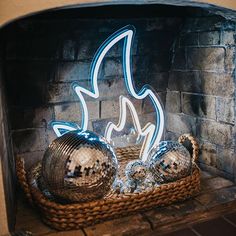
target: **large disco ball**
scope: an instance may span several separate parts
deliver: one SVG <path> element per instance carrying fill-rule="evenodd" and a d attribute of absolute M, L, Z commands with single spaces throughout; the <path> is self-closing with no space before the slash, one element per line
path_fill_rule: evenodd
<path fill-rule="evenodd" d="M 118 165 L 116 156 L 114 151 L 110 144 L 102 137 L 90 131 L 81 131 L 78 130 L 69 132 L 54 140 L 45 152 L 42 162 L 42 176 L 44 184 L 53 195 L 58 198 L 73 201 L 85 202 L 101 198 L 109 192 L 116 177 Z"/>
<path fill-rule="evenodd" d="M 156 182 L 164 183 L 167 182 L 175 181 L 181 178 L 185 177 L 190 174 L 192 166 L 191 156 L 188 150 L 184 146 L 177 142 L 169 141 L 161 141 L 159 145 L 152 150 L 149 155 L 149 169 L 153 176 Z"/>

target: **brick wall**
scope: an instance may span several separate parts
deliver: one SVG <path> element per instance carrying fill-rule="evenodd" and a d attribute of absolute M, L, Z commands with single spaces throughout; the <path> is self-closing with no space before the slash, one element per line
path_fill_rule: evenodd
<path fill-rule="evenodd" d="M 190 132 L 197 136 L 200 142 L 201 147 L 201 151 L 199 160 L 201 167 L 218 173 L 232 179 L 236 179 L 235 114 L 235 56 L 236 24 L 215 16 L 196 17 L 187 18 L 176 41 L 173 51 L 173 58 L 170 73 L 166 100 L 167 116 L 167 128 L 169 137 L 174 137 L 184 132 Z"/>
<path fill-rule="evenodd" d="M 71 87 L 71 83 L 76 81 L 88 88 L 88 80 L 90 65 L 95 52 L 105 39 L 118 29 L 128 24 L 133 24 L 137 30 L 132 53 L 133 59 L 133 68 L 135 83 L 138 88 L 147 83 L 151 84 L 158 92 L 164 105 L 168 80 L 168 74 L 171 64 L 171 48 L 183 19 L 176 17 L 167 18 L 162 17 L 158 18 L 122 19 L 99 19 L 95 20 L 83 19 L 67 19 L 63 18 L 57 19 L 32 19 L 23 20 L 9 27 L 5 33 L 6 53 L 5 51 L 7 89 L 8 93 L 12 132 L 14 143 L 14 152 L 24 157 L 28 167 L 41 158 L 49 143 L 56 137 L 47 124 L 52 120 L 63 120 L 76 122 L 80 124 L 81 120 L 80 107 L 77 97 Z M 107 123 L 111 121 L 118 122 L 119 110 L 118 95 L 127 93 L 124 84 L 122 66 L 122 50 L 123 42 L 120 42 L 109 52 L 101 66 L 98 84 L 101 96 L 96 100 L 88 98 L 88 108 L 90 112 L 89 128 L 103 134 Z M 154 119 L 153 109 L 148 102 L 134 101 L 141 121 L 142 125 Z M 132 124 L 129 118 L 125 132 L 128 132 Z"/>
<path fill-rule="evenodd" d="M 130 19 L 117 18 L 97 19 L 80 19 L 75 15 L 71 18 L 67 16 L 53 17 L 34 17 L 19 21 L 5 29 L 5 46 L 4 61 L 6 65 L 5 74 L 13 140 L 15 153 L 24 157 L 28 167 L 41 158 L 46 148 L 55 137 L 54 133 L 48 128 L 48 122 L 53 119 L 71 121 L 81 123 L 80 104 L 71 87 L 71 83 L 76 81 L 88 88 L 88 77 L 90 65 L 96 50 L 106 38 L 119 28 L 131 23 L 136 27 L 137 31 L 133 49 L 133 64 L 135 83 L 139 89 L 145 82 L 151 84 L 158 92 L 166 108 L 166 139 L 176 139 L 180 134 L 189 132 L 198 137 L 201 145 L 201 152 L 199 160 L 202 167 L 218 173 L 232 179 L 236 177 L 235 144 L 235 65 L 234 61 L 235 41 L 235 24 L 220 17 L 213 16 L 203 11 L 193 10 L 186 14 L 178 15 L 176 10 L 171 12 L 172 16 L 134 18 Z M 106 57 L 99 73 L 99 87 L 101 95 L 98 100 L 88 99 L 88 106 L 91 114 L 88 128 L 102 134 L 108 121 L 118 122 L 118 95 L 128 93 L 124 88 L 121 60 L 122 43 L 118 43 L 109 53 Z M 145 102 L 135 102 L 142 125 L 153 120 L 154 116 L 152 108 Z M 127 127 L 132 127 L 129 120 Z"/>

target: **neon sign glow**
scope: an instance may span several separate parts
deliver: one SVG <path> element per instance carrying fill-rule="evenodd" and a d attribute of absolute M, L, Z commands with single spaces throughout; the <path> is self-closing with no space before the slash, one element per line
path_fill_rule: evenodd
<path fill-rule="evenodd" d="M 164 128 L 164 114 L 161 103 L 149 85 L 145 85 L 140 91 L 136 91 L 133 81 L 131 66 L 131 52 L 133 39 L 135 32 L 135 28 L 129 25 L 120 29 L 105 40 L 96 53 L 92 62 L 90 75 L 91 89 L 90 91 L 82 87 L 77 83 L 73 83 L 73 88 L 81 103 L 82 118 L 81 127 L 73 123 L 58 121 L 50 122 L 57 136 L 61 136 L 67 131 L 76 130 L 74 129 L 88 130 L 89 112 L 83 94 L 85 94 L 95 99 L 99 98 L 98 78 L 98 74 L 100 66 L 106 54 L 115 44 L 121 40 L 124 40 L 123 53 L 123 67 L 125 84 L 128 92 L 133 97 L 140 100 L 149 97 L 156 113 L 156 124 L 148 123 L 142 128 L 141 127 L 135 107 L 129 99 L 121 95 L 119 99 L 120 109 L 120 115 L 118 125 L 108 122 L 104 136 L 110 143 L 113 130 L 120 131 L 124 128 L 126 121 L 126 110 L 129 108 L 135 128 L 138 133 L 138 135 L 144 137 L 144 140 L 140 154 L 143 161 L 146 161 L 149 151 L 160 142 Z"/>

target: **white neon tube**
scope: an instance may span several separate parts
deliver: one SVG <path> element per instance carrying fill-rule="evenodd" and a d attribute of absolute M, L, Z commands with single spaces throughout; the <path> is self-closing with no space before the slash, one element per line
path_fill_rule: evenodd
<path fill-rule="evenodd" d="M 148 85 L 144 86 L 139 92 L 136 92 L 133 84 L 133 80 L 131 70 L 131 49 L 133 38 L 134 33 L 134 29 L 132 26 L 128 26 L 121 29 L 107 39 L 101 46 L 95 55 L 91 68 L 91 73 L 90 77 L 91 83 L 91 91 L 84 88 L 75 83 L 73 87 L 76 93 L 80 100 L 82 107 L 82 123 L 80 128 L 83 130 L 87 130 L 88 127 L 89 115 L 88 109 L 83 94 L 86 94 L 91 97 L 95 99 L 99 97 L 99 90 L 97 81 L 99 69 L 104 58 L 107 53 L 115 44 L 121 40 L 124 40 L 123 55 L 123 64 L 124 76 L 127 89 L 131 96 L 135 98 L 140 100 L 149 97 L 156 111 L 156 125 L 150 123 L 146 124 L 144 128 L 141 128 L 137 113 L 133 105 L 130 100 L 122 96 L 120 98 L 120 116 L 118 126 L 111 123 L 108 123 L 104 137 L 111 141 L 112 130 L 120 131 L 124 128 L 126 120 L 126 106 L 130 109 L 133 121 L 136 129 L 139 135 L 145 136 L 144 141 L 140 155 L 144 162 L 147 158 L 148 154 L 152 147 L 156 145 L 160 142 L 163 133 L 164 127 L 164 113 L 161 104 L 159 100 L 151 89 Z M 61 122 L 61 126 L 64 130 L 69 125 L 68 131 L 76 128 L 67 124 Z M 57 131 L 59 126 L 57 121 Z M 60 133 L 59 130 L 56 134 Z M 55 132 L 55 125 L 54 127 L 53 127 Z"/>

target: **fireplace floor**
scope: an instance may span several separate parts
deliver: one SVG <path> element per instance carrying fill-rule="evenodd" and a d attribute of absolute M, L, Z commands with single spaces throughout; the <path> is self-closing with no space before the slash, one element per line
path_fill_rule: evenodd
<path fill-rule="evenodd" d="M 218 225 L 221 225 L 226 228 L 224 232 L 231 229 L 233 227 L 235 231 L 232 235 L 236 235 L 236 184 L 226 179 L 212 175 L 207 172 L 202 171 L 201 175 L 202 181 L 202 188 L 200 194 L 194 198 L 181 203 L 177 203 L 167 207 L 158 208 L 131 216 L 121 218 L 109 221 L 86 228 L 79 230 L 63 232 L 59 232 L 48 227 L 41 222 L 39 217 L 34 209 L 29 206 L 23 196 L 19 193 L 18 207 L 15 232 L 25 231 L 29 231 L 33 233 L 33 235 L 48 235 L 46 236 L 60 235 L 73 236 L 71 235 L 82 236 L 95 236 L 102 235 L 106 236 L 117 235 L 161 235 L 178 230 L 182 230 L 178 232 L 169 234 L 172 236 L 182 235 L 210 235 L 206 231 Z M 202 234 L 202 230 L 207 233 Z M 231 218 L 235 219 L 232 222 Z M 206 223 L 200 223 L 206 221 Z"/>

